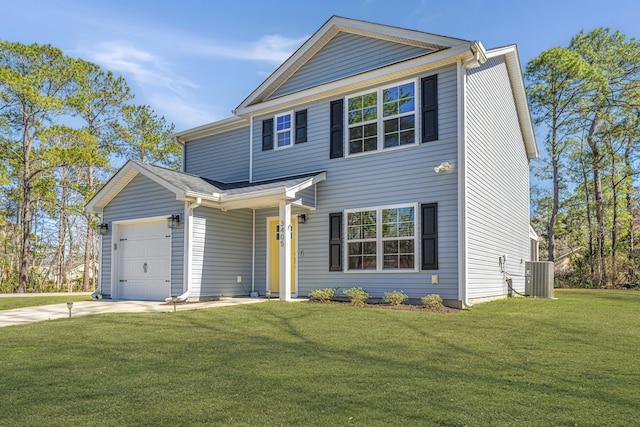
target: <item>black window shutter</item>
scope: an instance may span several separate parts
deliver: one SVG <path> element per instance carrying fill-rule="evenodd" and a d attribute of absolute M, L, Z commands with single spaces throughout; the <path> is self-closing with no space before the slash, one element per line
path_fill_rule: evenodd
<path fill-rule="evenodd" d="M 438 104 L 437 81 L 437 75 L 426 77 L 421 80 L 422 96 L 422 142 L 427 142 L 439 139 L 438 138 Z"/>
<path fill-rule="evenodd" d="M 302 143 L 307 142 L 307 109 L 300 111 L 295 112 L 295 144 L 299 144 Z"/>
<path fill-rule="evenodd" d="M 267 151 L 273 149 L 273 118 L 269 119 L 263 120 L 262 125 L 262 151 Z"/>
<path fill-rule="evenodd" d="M 329 271 L 342 271 L 342 219 L 343 213 L 330 213 L 329 247 Z"/>
<path fill-rule="evenodd" d="M 437 203 L 432 204 L 422 204 L 421 209 L 422 229 L 421 233 L 422 247 L 422 270 L 438 270 L 438 248 L 437 225 Z"/>
<path fill-rule="evenodd" d="M 343 153 L 344 139 L 343 135 L 344 117 L 344 102 L 343 99 L 332 101 L 330 111 L 330 159 L 343 157 Z"/>

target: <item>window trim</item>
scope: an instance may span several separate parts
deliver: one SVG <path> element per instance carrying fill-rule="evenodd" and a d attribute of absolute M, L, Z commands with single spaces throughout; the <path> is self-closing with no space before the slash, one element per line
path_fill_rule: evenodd
<path fill-rule="evenodd" d="M 421 106 L 421 90 L 419 86 L 421 81 L 418 77 L 410 79 L 404 80 L 349 94 L 343 98 L 344 102 L 343 110 L 344 124 L 343 140 L 344 148 L 344 157 L 356 157 L 378 153 L 419 146 L 422 139 Z M 400 145 L 388 148 L 384 148 L 384 123 L 383 108 L 384 104 L 382 95 L 384 90 L 390 88 L 404 85 L 412 82 L 414 86 L 414 108 L 413 112 L 415 124 L 414 131 L 414 142 L 410 144 Z M 349 123 L 349 99 L 371 93 L 373 92 L 377 93 L 377 116 L 376 120 L 377 128 L 377 149 L 358 153 L 350 154 L 349 137 L 349 132 L 352 126 Z M 391 117 L 404 117 L 410 115 L 407 113 L 402 113 Z M 358 125 L 370 124 L 374 121 L 360 122 Z"/>
<path fill-rule="evenodd" d="M 343 260 L 343 272 L 353 274 L 380 274 L 416 273 L 420 271 L 421 257 L 420 249 L 421 243 L 419 234 L 420 230 L 419 203 L 414 202 L 412 203 L 406 203 L 387 205 L 368 207 L 345 209 L 343 212 L 343 227 L 342 232 L 344 237 Z M 382 228 L 380 225 L 382 218 L 382 210 L 409 207 L 414 208 L 414 232 L 413 236 L 414 246 L 414 267 L 407 269 L 384 269 L 384 248 L 383 244 L 385 240 L 382 236 Z M 348 231 L 348 214 L 356 212 L 371 211 L 376 210 L 376 269 L 363 269 L 361 270 L 349 268 L 349 243 L 352 242 L 349 238 Z M 363 239 L 357 239 L 353 241 L 360 241 Z"/>
<path fill-rule="evenodd" d="M 290 148 L 295 145 L 295 121 L 294 110 L 278 114 L 273 116 L 273 142 L 274 150 L 280 150 Z M 290 125 L 288 129 L 278 131 L 277 126 L 279 116 L 280 117 L 288 116 L 290 117 Z M 278 135 L 287 132 L 289 132 L 289 137 L 290 137 L 288 145 L 280 146 L 278 144 Z"/>

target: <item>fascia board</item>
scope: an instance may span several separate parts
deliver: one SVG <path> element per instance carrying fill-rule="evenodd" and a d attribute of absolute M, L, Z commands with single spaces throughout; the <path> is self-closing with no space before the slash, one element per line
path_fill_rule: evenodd
<path fill-rule="evenodd" d="M 234 112 L 238 115 L 245 116 L 264 114 L 283 109 L 302 103 L 359 90 L 371 85 L 378 85 L 405 77 L 409 75 L 455 63 L 460 56 L 471 56 L 470 45 L 466 42 L 458 47 L 433 53 L 359 74 L 358 75 L 327 83 L 257 104 L 239 108 Z"/>
<path fill-rule="evenodd" d="M 516 46 L 512 45 L 494 49 L 487 52 L 487 58 L 493 58 L 499 56 L 505 56 L 505 60 L 510 78 L 513 93 L 516 104 L 516 108 L 527 153 L 528 160 L 539 158 L 539 154 L 529 108 L 527 96 Z"/>

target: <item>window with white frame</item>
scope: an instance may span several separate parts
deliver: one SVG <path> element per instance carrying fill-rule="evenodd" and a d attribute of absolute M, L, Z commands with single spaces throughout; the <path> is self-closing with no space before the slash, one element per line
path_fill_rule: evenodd
<path fill-rule="evenodd" d="M 293 112 L 288 112 L 283 114 L 277 115 L 275 117 L 276 149 L 288 147 L 292 146 L 292 122 Z"/>
<path fill-rule="evenodd" d="M 416 221 L 416 204 L 411 204 L 346 211 L 347 261 L 347 271 L 390 271 L 407 270 L 416 271 L 417 248 Z"/>
<path fill-rule="evenodd" d="M 346 98 L 346 106 L 348 122 L 348 154 L 352 155 L 409 145 L 416 143 L 415 92 L 415 81 L 409 81 L 387 87 L 383 87 L 377 90 L 352 96 Z"/>

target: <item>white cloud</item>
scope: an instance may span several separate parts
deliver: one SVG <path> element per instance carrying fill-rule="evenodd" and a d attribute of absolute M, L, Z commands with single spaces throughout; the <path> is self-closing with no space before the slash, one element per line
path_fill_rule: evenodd
<path fill-rule="evenodd" d="M 309 37 L 305 36 L 300 38 L 288 38 L 275 34 L 277 35 L 266 35 L 253 42 L 232 42 L 215 40 L 197 39 L 192 39 L 184 43 L 183 48 L 194 54 L 211 57 L 256 61 L 264 61 L 276 64 L 284 62 Z"/>
<path fill-rule="evenodd" d="M 194 89 L 199 87 L 187 78 L 176 74 L 170 68 L 161 58 L 147 51 L 142 50 L 125 41 L 109 41 L 99 43 L 91 48 L 81 48 L 80 50 L 90 61 L 95 62 L 107 69 L 130 77 L 142 86 L 152 86 L 164 88 L 179 94 L 184 94 L 185 88 Z"/>

